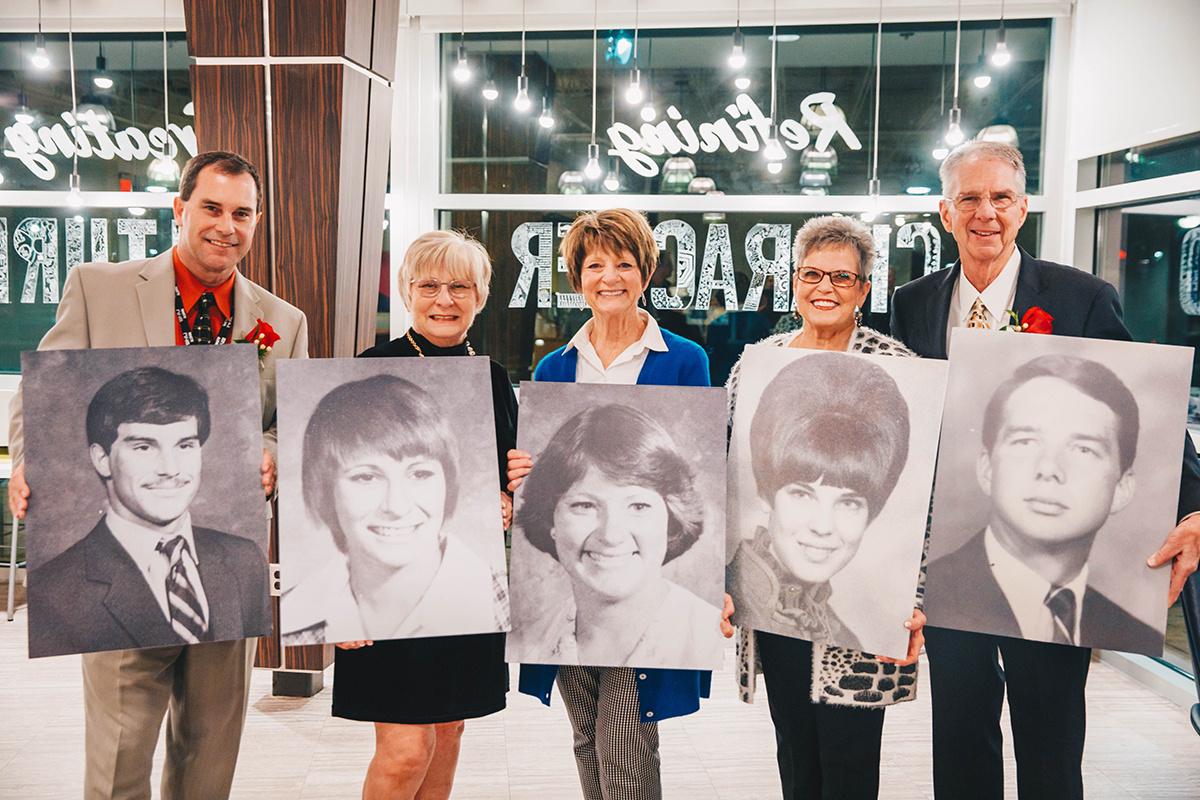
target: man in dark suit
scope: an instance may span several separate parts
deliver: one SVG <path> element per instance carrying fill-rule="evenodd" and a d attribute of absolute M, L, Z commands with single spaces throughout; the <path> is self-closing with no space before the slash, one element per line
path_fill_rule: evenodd
<path fill-rule="evenodd" d="M 174 210 L 179 229 L 178 245 L 150 259 L 77 265 L 68 272 L 54 325 L 38 345 L 40 350 L 216 344 L 246 337 L 266 321 L 280 339 L 261 354 L 259 373 L 263 438 L 262 485 L 267 498 L 273 493 L 276 477 L 275 374 L 278 359 L 307 357 L 307 322 L 302 312 L 241 275 L 236 267 L 249 251 L 261 212 L 261 180 L 255 167 L 237 154 L 215 151 L 196 155 L 184 166 Z M 161 794 L 164 800 L 229 797 L 237 759 L 257 639 L 245 639 L 85 654 L 82 658 L 86 761 L 83 794 L 86 798 L 149 798 L 154 752 L 166 717 L 166 742 Z M 18 391 L 10 403 L 10 450 L 14 464 L 7 498 L 15 516 L 23 516 L 29 503 L 53 498 L 54 485 L 31 490 L 24 477 L 22 395 Z"/>
<path fill-rule="evenodd" d="M 1085 731 L 1085 688 L 1090 649 L 926 626 L 926 648 L 929 659 L 933 710 L 934 786 L 938 799 L 1000 800 L 1003 796 L 1001 709 L 1007 689 L 1021 799 L 1070 800 L 1083 797 L 1081 768 Z M 956 327 L 998 327 L 1008 321 L 1009 308 L 1020 317 L 1036 306 L 1052 315 L 1053 334 L 1128 340 L 1116 291 L 1110 284 L 1073 268 L 1034 259 L 1014 244 L 1028 211 L 1024 164 L 1017 149 L 995 142 L 971 142 L 953 151 L 942 163 L 941 220 L 958 245 L 961 260 L 953 268 L 920 278 L 895 291 L 890 332 L 920 355 L 945 359 L 951 332 Z M 1173 560 L 1169 603 L 1175 600 L 1200 557 L 1200 517 L 1190 515 L 1200 509 L 1200 465 L 1189 439 L 1186 441 L 1179 507 L 1181 521 L 1147 563 L 1153 568 Z"/>
<path fill-rule="evenodd" d="M 107 494 L 108 511 L 87 536 L 30 574 L 30 653 L 32 657 L 248 638 L 271 631 L 266 559 L 259 548 L 248 539 L 194 526 L 188 511 L 199 489 L 203 446 L 211 429 L 207 392 L 190 377 L 152 366 L 124 372 L 105 383 L 92 399 L 86 416 L 90 457 Z"/>
<path fill-rule="evenodd" d="M 1048 642 L 1161 654 L 1163 635 L 1121 608 L 1089 583 L 1088 562 L 1095 537 L 1110 516 L 1123 510 L 1134 496 L 1135 478 L 1132 468 L 1139 434 L 1139 406 L 1129 389 L 1110 369 L 1096 362 L 1072 356 L 1046 355 L 1022 364 L 994 393 L 983 414 L 982 447 L 976 470 L 980 487 L 991 499 L 987 527 L 957 550 L 929 564 L 924 612 L 940 626 Z"/>

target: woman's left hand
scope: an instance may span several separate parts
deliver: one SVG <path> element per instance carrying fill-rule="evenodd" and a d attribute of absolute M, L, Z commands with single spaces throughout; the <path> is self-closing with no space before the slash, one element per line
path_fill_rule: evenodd
<path fill-rule="evenodd" d="M 724 594 L 724 605 L 722 613 L 722 619 L 720 625 L 721 631 L 725 638 L 731 638 L 734 633 L 734 627 L 729 620 L 735 610 L 731 596 L 727 593 Z"/>
<path fill-rule="evenodd" d="M 511 524 L 513 513 L 513 500 L 507 492 L 502 491 L 501 495 L 502 499 L 501 503 L 502 519 L 502 529 L 507 530 Z"/>
<path fill-rule="evenodd" d="M 910 631 L 908 650 L 906 657 L 902 660 L 895 659 L 882 656 L 878 656 L 879 660 L 888 663 L 892 663 L 902 666 L 910 665 L 916 662 L 924 643 L 923 627 L 926 623 L 926 618 L 922 611 L 914 608 L 913 616 L 902 624 Z"/>

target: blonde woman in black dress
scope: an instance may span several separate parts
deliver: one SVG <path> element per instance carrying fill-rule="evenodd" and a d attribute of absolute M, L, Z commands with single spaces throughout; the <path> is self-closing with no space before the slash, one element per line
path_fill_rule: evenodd
<path fill-rule="evenodd" d="M 438 800 L 450 797 L 465 719 L 482 717 L 504 709 L 508 672 L 504 660 L 505 638 L 504 633 L 339 643 L 335 660 L 333 715 L 375 723 L 377 745 L 364 782 L 363 798 L 416 798 Z M 439 231 L 420 235 L 407 250 L 399 270 L 398 289 L 411 315 L 411 327 L 403 336 L 363 352 L 359 357 L 434 357 L 474 355 L 466 333 L 487 299 L 491 268 L 488 255 L 480 243 L 457 232 Z M 496 429 L 498 473 L 506 486 L 507 452 L 516 445 L 517 402 L 505 370 L 493 360 L 491 375 Z M 497 499 L 506 529 L 511 518 L 511 497 L 503 491 Z"/>

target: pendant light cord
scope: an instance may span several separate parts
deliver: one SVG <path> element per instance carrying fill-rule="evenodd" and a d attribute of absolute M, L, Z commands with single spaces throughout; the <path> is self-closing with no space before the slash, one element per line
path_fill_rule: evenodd
<path fill-rule="evenodd" d="M 962 1 L 958 0 L 958 9 L 956 25 L 955 73 L 953 91 L 953 107 L 958 108 L 959 81 L 960 67 L 961 33 L 961 26 L 962 16 L 961 11 Z"/>
<path fill-rule="evenodd" d="M 72 113 L 73 125 L 79 126 L 77 107 L 77 96 L 73 40 L 73 0 L 68 0 L 69 23 L 68 27 L 69 61 L 71 80 L 72 104 Z M 75 147 L 73 157 L 73 174 L 78 176 L 78 147 Z M 41 1 L 39 1 L 39 32 L 40 28 Z"/>
<path fill-rule="evenodd" d="M 881 70 L 881 54 L 883 11 L 883 0 L 880 0 L 879 9 L 879 18 L 877 27 L 875 65 L 875 86 L 873 158 L 872 179 L 878 180 L 879 128 L 881 86 L 880 82 Z"/>
<path fill-rule="evenodd" d="M 596 117 L 597 95 L 597 57 L 596 53 L 597 43 L 598 17 L 598 0 L 594 0 L 593 50 L 593 72 L 592 105 L 591 144 L 596 145 Z"/>

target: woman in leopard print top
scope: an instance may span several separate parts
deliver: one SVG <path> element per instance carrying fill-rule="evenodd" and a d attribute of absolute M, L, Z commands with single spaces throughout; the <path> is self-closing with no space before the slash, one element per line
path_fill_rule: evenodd
<path fill-rule="evenodd" d="M 739 688 L 744 702 L 753 702 L 757 671 L 762 671 L 768 685 L 768 702 L 777 733 L 779 766 L 785 800 L 802 797 L 845 800 L 878 797 L 880 747 L 884 706 L 915 697 L 917 655 L 923 642 L 924 616 L 918 610 L 903 624 L 911 631 L 908 657 L 901 662 L 851 650 L 779 635 L 743 629 L 739 635 Z M 801 329 L 773 335 L 760 343 L 772 346 L 915 357 L 902 343 L 860 325 L 860 307 L 870 293 L 869 268 L 875 257 L 870 230 L 850 217 L 820 217 L 809 221 L 797 235 L 794 251 L 797 268 L 794 286 Z M 737 399 L 740 364 L 734 366 L 727 383 L 730 425 Z"/>

